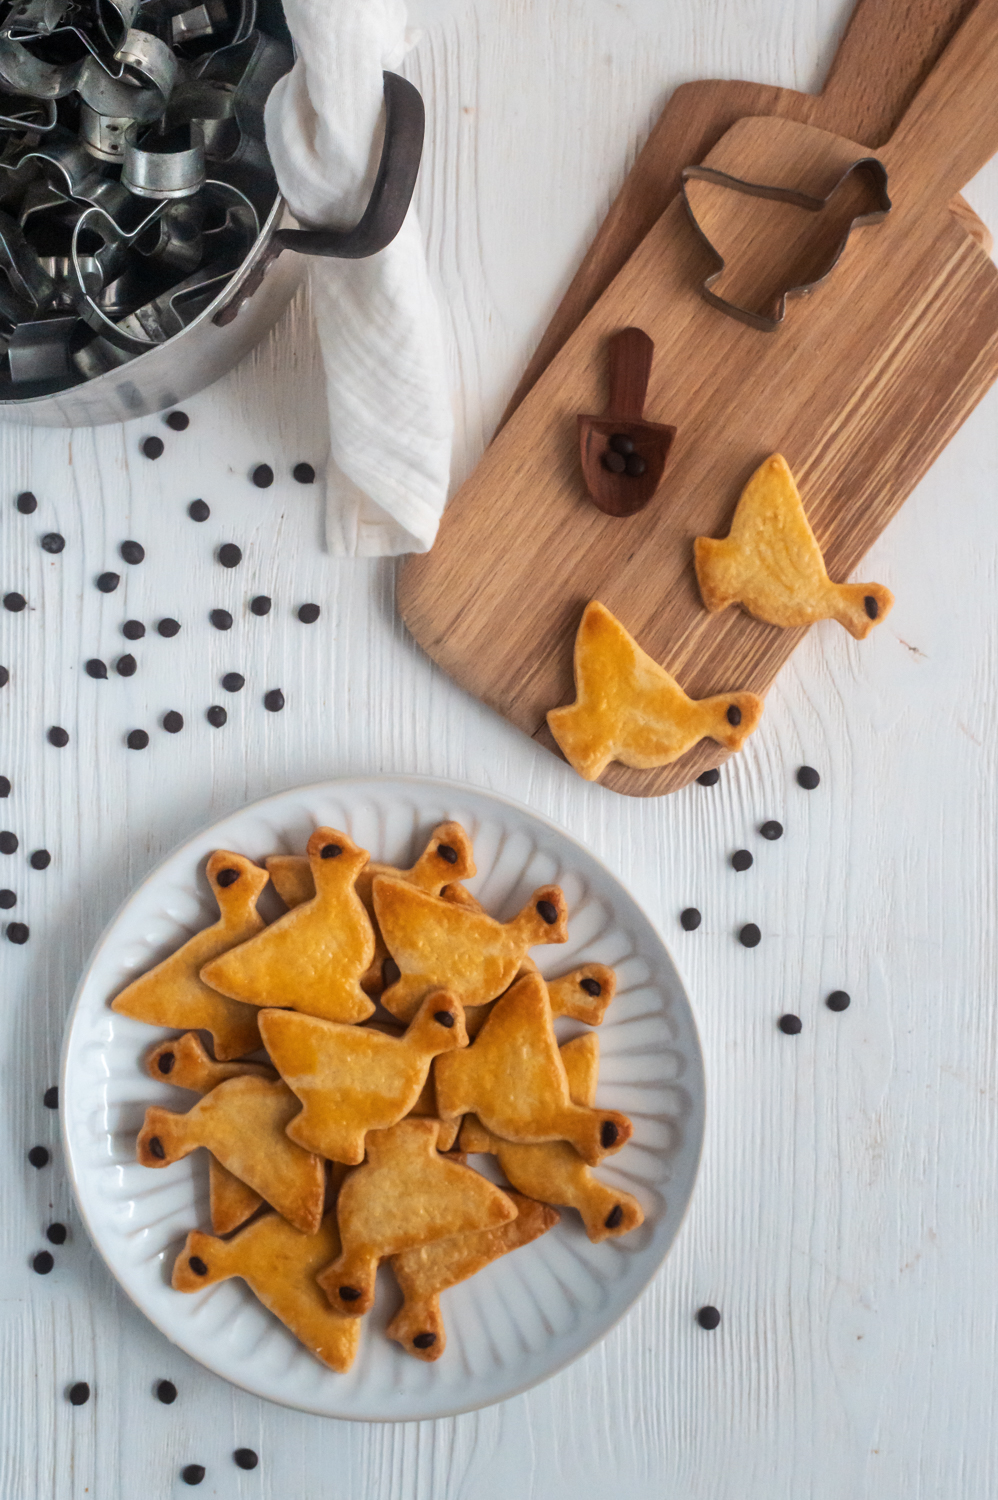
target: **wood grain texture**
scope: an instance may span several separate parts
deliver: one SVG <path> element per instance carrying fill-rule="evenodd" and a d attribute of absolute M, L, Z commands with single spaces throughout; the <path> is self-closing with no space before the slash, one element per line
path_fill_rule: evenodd
<path fill-rule="evenodd" d="M 251 361 L 187 405 L 192 428 L 176 438 L 152 422 L 76 434 L 1 430 L 0 583 L 29 597 L 23 615 L 0 612 L 0 658 L 13 672 L 0 700 L 0 771 L 14 782 L 0 818 L 22 841 L 0 870 L 33 932 L 23 949 L 1 940 L 3 1112 L 0 1326 L 0 1495 L 5 1500 L 289 1500 L 607 1500 L 975 1500 L 997 1492 L 994 1162 L 998 1154 L 996 905 L 998 590 L 998 392 L 985 398 L 871 551 L 867 565 L 899 598 L 887 623 L 860 645 L 831 623 L 812 630 L 770 693 L 763 726 L 714 786 L 638 802 L 587 784 L 453 684 L 414 644 L 393 612 L 394 564 L 332 562 L 321 551 L 321 496 L 289 481 L 291 463 L 324 460 L 325 408 L 308 310 L 301 302 Z M 670 941 L 696 1007 L 708 1067 L 710 1119 L 700 1183 L 674 1253 L 637 1307 L 602 1345 L 543 1387 L 491 1410 L 437 1423 L 366 1427 L 302 1416 L 248 1397 L 192 1363 L 137 1313 L 93 1251 L 74 1209 L 45 1087 L 55 1079 L 64 1020 L 85 956 L 125 895 L 181 839 L 248 798 L 324 776 L 381 769 L 463 778 L 525 801 L 581 838 L 623 877 Z M 723 74 L 808 90 L 822 79 L 848 4 L 680 0 L 664 20 L 659 0 L 410 0 L 425 36 L 407 66 L 429 101 L 430 135 L 418 201 L 447 327 L 459 424 L 456 481 L 477 462 L 519 375 L 670 89 L 685 79 Z M 185 622 L 178 638 L 137 642 L 137 675 L 94 684 L 79 669 L 87 655 L 120 653 L 119 621 L 170 612 Z M 99 595 L 91 582 L 129 535 L 148 548 L 115 597 Z M 52 1218 L 71 1230 L 48 1278 L 29 1269 Z M 986 221 L 998 223 L 998 165 L 989 166 L 967 193 Z M 153 731 L 157 713 L 181 708 L 190 728 L 174 738 Z M 213 549 L 234 539 L 246 553 L 241 569 L 221 570 Z M 140 437 L 159 430 L 168 446 L 157 465 L 138 455 Z M 279 474 L 271 491 L 256 491 L 244 477 L 261 460 Z M 243 613 L 244 600 L 262 590 L 276 601 L 265 621 Z M 36 1173 L 24 1158 L 36 1141 L 54 1147 L 53 1166 Z M 122 735 L 144 724 L 154 736 L 148 752 L 126 752 Z M 695 1326 L 694 1311 L 708 1301 L 723 1312 L 714 1335 Z M 74 737 L 62 753 L 43 740 L 46 724 L 63 721 Z M 18 516 L 11 497 L 29 485 L 40 497 L 35 517 Z M 72 1409 L 63 1392 L 77 1378 L 92 1383 L 91 1403 Z M 216 605 L 236 614 L 231 633 L 213 632 L 203 618 Z M 61 558 L 41 553 L 37 537 L 56 528 L 68 538 Z M 289 702 L 283 714 L 264 714 L 258 698 L 280 684 Z M 258 1450 L 260 1468 L 243 1474 L 230 1459 L 237 1445 Z M 303 628 L 292 611 L 308 598 L 324 607 L 319 623 Z M 246 673 L 243 694 L 227 698 L 217 681 L 229 669 Z M 698 932 L 683 933 L 677 912 L 693 903 L 705 914 Z M 802 1015 L 802 1034 L 782 1037 L 774 1021 L 785 1010 Z M 200 714 L 224 698 L 230 724 L 215 732 Z M 31 871 L 23 856 L 43 844 L 54 854 L 48 871 Z M 793 781 L 802 761 L 823 774 L 814 794 Z M 163 1407 L 152 1394 L 161 1377 L 177 1383 L 178 1402 Z M 733 935 L 749 919 L 764 932 L 751 953 Z M 213 507 L 202 528 L 183 514 L 197 494 Z M 842 986 L 853 1006 L 835 1017 L 821 1001 Z M 178 1480 L 187 1462 L 208 1466 L 200 1490 Z M 787 828 L 775 845 L 756 836 L 767 817 Z M 727 861 L 742 846 L 757 860 L 741 875 Z"/>

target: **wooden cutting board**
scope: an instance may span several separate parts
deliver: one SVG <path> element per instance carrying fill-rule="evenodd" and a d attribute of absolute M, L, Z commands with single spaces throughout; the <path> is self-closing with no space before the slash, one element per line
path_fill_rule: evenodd
<path fill-rule="evenodd" d="M 944 53 L 883 153 L 896 207 L 881 226 L 856 231 L 832 277 L 807 300 L 790 303 L 786 324 L 774 335 L 750 329 L 705 303 L 698 288 L 714 266 L 691 227 L 681 200 L 674 200 L 535 386 L 447 510 L 433 552 L 410 560 L 399 579 L 399 610 L 416 639 L 462 685 L 547 745 L 546 710 L 573 698 L 572 645 L 582 608 L 597 596 L 694 697 L 737 688 L 763 693 L 804 633 L 766 626 L 733 609 L 712 617 L 701 606 L 692 566 L 693 537 L 725 534 L 741 487 L 764 456 L 780 450 L 791 464 L 832 577 L 846 577 L 998 374 L 998 272 L 949 212 L 946 203 L 998 147 L 998 96 L 990 85 L 998 59 L 998 0 L 980 0 Z M 648 509 L 625 521 L 606 517 L 587 499 L 579 468 L 575 417 L 603 405 L 606 339 L 629 324 L 644 328 L 657 344 L 646 414 L 678 426 L 666 481 Z M 708 164 L 740 176 L 824 194 L 865 147 L 811 127 L 773 118 L 738 122 L 709 155 Z M 645 773 L 609 766 L 603 784 L 635 796 L 675 790 L 726 756 L 713 742 L 704 741 L 674 765 Z M 765 242 L 773 204 L 737 198 L 749 252 Z M 747 202 L 765 211 L 753 227 L 743 217 Z"/>

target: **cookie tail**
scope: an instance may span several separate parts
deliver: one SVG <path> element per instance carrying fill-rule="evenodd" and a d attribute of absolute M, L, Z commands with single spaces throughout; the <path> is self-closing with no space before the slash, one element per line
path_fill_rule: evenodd
<path fill-rule="evenodd" d="M 736 550 L 727 539 L 714 539 L 706 537 L 697 537 L 694 543 L 694 560 L 696 575 L 703 603 L 708 612 L 717 612 L 738 601 L 740 591 L 740 581 Z"/>
<path fill-rule="evenodd" d="M 608 739 L 596 711 L 577 702 L 570 705 L 550 710 L 547 715 L 547 723 L 553 737 L 570 765 L 583 779 L 594 781 L 603 773 L 613 756 L 613 746 Z"/>

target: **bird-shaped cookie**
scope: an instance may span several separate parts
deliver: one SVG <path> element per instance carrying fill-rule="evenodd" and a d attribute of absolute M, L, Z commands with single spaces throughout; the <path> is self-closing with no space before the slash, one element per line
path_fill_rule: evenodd
<path fill-rule="evenodd" d="M 381 1259 L 448 1236 L 495 1228 L 516 1217 L 516 1207 L 502 1191 L 477 1173 L 437 1152 L 438 1121 L 411 1117 L 388 1129 L 367 1134 L 367 1160 L 348 1175 L 339 1193 L 337 1214 L 343 1251 L 317 1278 L 335 1310 L 357 1317 L 367 1312 L 373 1303 L 376 1271 Z"/>
<path fill-rule="evenodd" d="M 219 906 L 220 920 L 192 937 L 179 949 L 121 991 L 112 1002 L 112 1010 L 151 1024 L 182 1029 L 204 1029 L 211 1033 L 217 1059 L 237 1058 L 260 1047 L 256 1010 L 220 993 L 198 977 L 205 963 L 259 933 L 265 925 L 255 906 L 267 882 L 267 872 L 244 856 L 218 850 L 209 858 L 205 872 Z"/>
<path fill-rule="evenodd" d="M 327 1215 L 316 1233 L 305 1235 L 276 1214 L 266 1214 L 227 1241 L 196 1231 L 191 1232 L 175 1263 L 171 1282 L 175 1290 L 193 1293 L 232 1277 L 241 1277 L 264 1306 L 285 1325 L 316 1358 L 340 1374 L 351 1368 L 359 1345 L 361 1322 L 335 1312 L 316 1283 L 316 1272 L 341 1252 L 335 1211 Z"/>
<path fill-rule="evenodd" d="M 536 889 L 522 911 L 507 924 L 500 923 L 479 910 L 429 895 L 398 879 L 379 877 L 374 881 L 374 903 L 377 920 L 400 976 L 382 994 L 382 1004 L 401 1020 L 409 1021 L 424 997 L 433 989 L 445 988 L 466 1007 L 484 1004 L 502 993 L 514 978 L 530 946 L 567 941 L 567 908 L 561 889 L 550 885 Z"/>
<path fill-rule="evenodd" d="M 891 591 L 877 583 L 835 584 L 829 579 L 821 552 L 808 521 L 789 466 L 781 455 L 773 454 L 756 469 L 740 495 L 728 536 L 720 540 L 698 536 L 694 548 L 696 573 L 704 606 L 713 613 L 738 602 L 748 613 L 767 623 L 783 627 L 801 627 L 829 617 L 838 621 L 857 639 L 862 639 L 889 613 L 894 601 Z"/>
<path fill-rule="evenodd" d="M 446 1335 L 439 1300 L 440 1293 L 477 1273 L 487 1264 L 543 1235 L 560 1220 L 556 1209 L 513 1192 L 507 1193 L 517 1210 L 517 1217 L 500 1227 L 450 1237 L 392 1256 L 389 1262 L 403 1294 L 404 1304 L 387 1327 L 386 1334 L 414 1356 L 430 1363 L 440 1358 L 446 1346 Z"/>
<path fill-rule="evenodd" d="M 357 878 L 356 891 L 374 923 L 372 887 L 376 875 L 387 875 L 407 881 L 420 889 L 439 895 L 448 886 L 476 874 L 471 841 L 462 826 L 455 822 L 446 822 L 435 826 L 424 850 L 411 868 L 405 871 L 377 861 L 369 861 Z M 276 855 L 264 861 L 272 882 L 285 905 L 291 908 L 314 896 L 315 888 L 309 861 L 305 856 Z M 383 967 L 388 951 L 375 923 L 375 956 L 360 982 L 365 991 L 376 998 L 384 987 Z"/>
<path fill-rule="evenodd" d="M 253 1076 L 273 1080 L 277 1076 L 274 1069 L 264 1064 L 245 1061 L 222 1063 L 210 1058 L 196 1032 L 187 1032 L 174 1041 L 159 1044 L 145 1056 L 145 1069 L 151 1077 L 203 1095 L 234 1076 Z M 232 1173 L 209 1152 L 209 1202 L 212 1227 L 215 1234 L 228 1234 L 249 1218 L 263 1203 L 261 1196 Z"/>
<path fill-rule="evenodd" d="M 643 1222 L 643 1209 L 634 1197 L 599 1180 L 570 1144 L 561 1140 L 528 1146 L 505 1141 L 488 1131 L 475 1116 L 466 1116 L 459 1136 L 462 1148 L 468 1152 L 493 1154 L 510 1184 L 539 1201 L 573 1207 L 580 1213 L 588 1237 L 595 1242 L 625 1234 Z M 575 1104 L 594 1105 L 598 1071 L 598 1037 L 591 1033 L 564 1044 L 560 1050 L 569 1083 L 570 1096 Z"/>
<path fill-rule="evenodd" d="M 468 1045 L 461 1004 L 443 990 L 427 995 L 405 1033 L 399 1038 L 372 1028 L 338 1024 L 286 1010 L 262 1010 L 259 1027 L 268 1052 L 284 1081 L 304 1106 L 287 1126 L 288 1137 L 303 1147 L 346 1165 L 358 1165 L 364 1160 L 366 1132 L 391 1127 L 409 1113 L 418 1100 L 435 1056 Z"/>
<path fill-rule="evenodd" d="M 438 1107 L 443 1120 L 468 1113 L 475 1113 L 486 1127 L 506 1140 L 533 1143 L 556 1140 L 569 1140 L 587 1163 L 593 1166 L 608 1153 L 618 1151 L 632 1135 L 632 1124 L 623 1114 L 572 1103 L 565 1066 L 556 1041 L 544 978 L 535 973 L 525 975 L 496 1003 L 477 1038 L 467 1050 L 438 1059 L 434 1068 Z"/>
<path fill-rule="evenodd" d="M 368 856 L 346 834 L 322 827 L 312 834 L 306 846 L 316 893 L 312 899 L 298 905 L 254 938 L 208 964 L 202 972 L 204 981 L 224 994 L 256 1006 L 285 1006 L 331 1020 L 350 1023 L 366 1019 L 375 1008 L 360 987 L 360 979 L 369 967 L 375 949 L 372 925 L 354 886 Z"/>
<path fill-rule="evenodd" d="M 672 676 L 639 647 L 617 619 L 599 601 L 591 601 L 584 611 L 575 641 L 574 658 L 576 702 L 549 711 L 546 718 L 553 736 L 571 766 L 586 780 L 598 779 L 612 759 L 639 770 L 670 764 L 705 736 L 714 739 L 731 751 L 738 751 L 759 722 L 764 702 L 753 693 L 734 692 L 697 700 L 689 698 Z"/>
<path fill-rule="evenodd" d="M 321 1221 L 325 1188 L 324 1162 L 290 1140 L 285 1129 L 299 1109 L 299 1102 L 283 1082 L 251 1076 L 228 1079 L 206 1095 L 186 1114 L 178 1114 L 154 1105 L 147 1110 L 137 1143 L 137 1158 L 142 1165 L 155 1168 L 169 1166 L 203 1145 L 230 1171 L 305 1234 L 315 1234 Z"/>

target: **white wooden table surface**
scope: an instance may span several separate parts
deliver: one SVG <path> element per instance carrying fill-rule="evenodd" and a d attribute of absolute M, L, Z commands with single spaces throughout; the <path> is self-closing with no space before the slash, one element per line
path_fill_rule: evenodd
<path fill-rule="evenodd" d="M 590 786 L 449 683 L 407 638 L 393 611 L 394 564 L 334 562 L 321 551 L 320 492 L 291 482 L 292 463 L 323 460 L 326 421 L 308 311 L 300 305 L 232 376 L 189 402 L 190 431 L 175 436 L 154 419 L 91 432 L 0 430 L 0 589 L 24 592 L 31 608 L 0 615 L 0 659 L 12 672 L 0 699 L 0 771 L 14 783 L 0 820 L 21 842 L 0 868 L 31 934 L 24 947 L 0 941 L 2 1100 L 0 1346 L 0 1497 L 4 1500 L 150 1500 L 190 1493 L 178 1475 L 188 1461 L 206 1465 L 203 1495 L 319 1500 L 807 1500 L 975 1500 L 998 1492 L 996 1403 L 996 891 L 998 608 L 998 392 L 981 405 L 877 546 L 866 570 L 898 595 L 891 619 L 860 646 L 832 622 L 815 629 L 771 693 L 762 727 L 714 787 L 638 802 Z M 520 798 L 587 841 L 643 898 L 673 948 L 692 995 L 706 1052 L 710 1114 L 702 1173 L 689 1217 L 661 1274 L 616 1332 L 564 1374 L 503 1406 L 437 1423 L 368 1427 L 298 1415 L 233 1390 L 174 1349 L 121 1295 L 76 1218 L 45 1088 L 55 1080 L 64 1020 L 84 958 L 123 897 L 175 842 L 251 797 L 332 774 L 408 770 L 467 780 Z M 407 68 L 427 96 L 430 129 L 418 200 L 448 329 L 458 422 L 455 479 L 475 462 L 531 349 L 665 96 L 682 79 L 723 75 L 812 88 L 822 80 L 850 0 L 412 0 L 412 20 L 426 31 Z M 181 619 L 180 636 L 125 645 L 121 621 Z M 81 663 L 132 649 L 137 675 L 92 682 Z M 71 1226 L 47 1278 L 30 1269 L 51 1219 Z M 988 169 L 968 192 L 984 219 L 998 225 L 998 169 Z M 242 567 L 223 571 L 212 549 L 230 539 L 244 548 Z M 147 547 L 141 567 L 116 562 L 116 545 L 131 536 Z M 245 477 L 255 462 L 272 463 L 279 481 L 261 493 Z M 168 446 L 157 464 L 139 455 L 141 436 L 160 431 Z M 821 787 L 808 794 L 793 779 L 802 761 L 821 770 Z M 243 1444 L 260 1452 L 260 1468 L 243 1474 L 230 1457 Z M 124 579 L 115 595 L 97 593 L 94 576 L 112 566 Z M 166 736 L 156 722 L 171 707 L 187 717 L 183 734 Z M 705 917 L 697 933 L 681 932 L 677 913 L 694 903 Z M 288 699 L 283 714 L 265 713 L 261 694 L 279 685 Z M 89 1404 L 72 1408 L 64 1392 L 77 1379 L 92 1384 Z M 318 625 L 300 625 L 293 610 L 308 599 L 323 606 Z M 757 856 L 752 870 L 736 875 L 727 860 L 742 845 Z M 707 1301 L 724 1315 L 714 1334 L 693 1321 Z M 766 844 L 756 831 L 767 817 L 785 823 L 785 838 Z M 785 1010 L 802 1016 L 801 1035 L 783 1036 L 774 1023 Z M 40 499 L 34 516 L 19 515 L 13 496 L 29 487 Z M 733 935 L 749 919 L 764 932 L 754 952 Z M 228 635 L 207 624 L 214 605 L 237 617 Z M 225 699 L 229 724 L 211 729 L 203 709 Z M 217 687 L 227 669 L 248 678 L 237 698 Z M 837 1016 L 822 1001 L 840 986 L 854 1002 Z M 276 602 L 263 621 L 245 608 L 258 591 Z M 151 730 L 146 752 L 123 747 L 132 727 Z M 180 1391 L 169 1408 L 152 1396 L 164 1376 Z M 38 547 L 49 529 L 67 537 L 59 557 Z M 203 526 L 185 516 L 197 495 L 212 506 Z M 26 1161 L 36 1142 L 54 1150 L 41 1172 Z M 71 731 L 65 750 L 45 742 L 52 723 Z M 54 856 L 44 873 L 27 864 L 39 846 Z"/>

